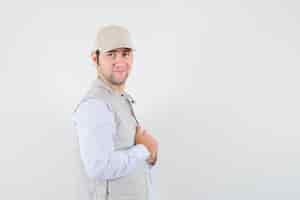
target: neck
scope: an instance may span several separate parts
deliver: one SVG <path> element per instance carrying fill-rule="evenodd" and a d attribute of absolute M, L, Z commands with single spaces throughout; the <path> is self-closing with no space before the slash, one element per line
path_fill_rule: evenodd
<path fill-rule="evenodd" d="M 121 93 L 125 90 L 125 84 L 117 85 L 113 84 L 108 81 L 102 76 L 98 74 L 97 77 L 99 79 L 100 79 L 114 91 L 114 92 Z"/>

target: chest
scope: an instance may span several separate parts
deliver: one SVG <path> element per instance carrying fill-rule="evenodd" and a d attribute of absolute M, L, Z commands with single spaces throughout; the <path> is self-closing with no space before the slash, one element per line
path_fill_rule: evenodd
<path fill-rule="evenodd" d="M 116 128 L 114 136 L 114 145 L 115 149 L 125 149 L 133 145 L 134 145 L 135 137 L 137 122 L 133 108 L 131 104 L 128 100 L 124 99 L 117 99 L 113 101 L 112 102 L 111 106 L 114 113 Z"/>

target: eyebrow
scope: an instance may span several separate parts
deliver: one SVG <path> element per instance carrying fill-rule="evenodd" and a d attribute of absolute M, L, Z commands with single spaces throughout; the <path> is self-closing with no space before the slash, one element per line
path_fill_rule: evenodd
<path fill-rule="evenodd" d="M 124 52 L 131 52 L 132 50 L 128 48 L 123 49 L 125 50 L 121 50 L 122 54 Z M 119 51 L 116 50 L 111 50 L 109 51 L 105 52 L 107 53 L 114 53 Z"/>

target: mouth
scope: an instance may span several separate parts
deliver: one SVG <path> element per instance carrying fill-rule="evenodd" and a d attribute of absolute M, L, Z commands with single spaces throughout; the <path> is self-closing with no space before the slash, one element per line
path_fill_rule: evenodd
<path fill-rule="evenodd" d="M 121 78 L 125 77 L 126 73 L 126 71 L 115 71 L 112 73 L 114 73 L 116 77 Z"/>
<path fill-rule="evenodd" d="M 126 72 L 123 70 L 115 70 L 117 71 L 112 71 L 115 72 Z"/>
<path fill-rule="evenodd" d="M 119 74 L 126 73 L 126 70 L 114 70 L 113 73 L 118 73 Z"/>

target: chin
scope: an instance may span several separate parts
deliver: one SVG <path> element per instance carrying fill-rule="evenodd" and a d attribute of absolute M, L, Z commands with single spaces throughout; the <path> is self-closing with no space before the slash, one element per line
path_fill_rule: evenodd
<path fill-rule="evenodd" d="M 113 80 L 112 83 L 116 85 L 122 85 L 127 81 L 125 80 L 119 81 Z"/>
<path fill-rule="evenodd" d="M 125 83 L 127 79 L 127 75 L 125 78 L 121 79 L 112 78 L 112 82 L 117 85 L 121 85 Z"/>

